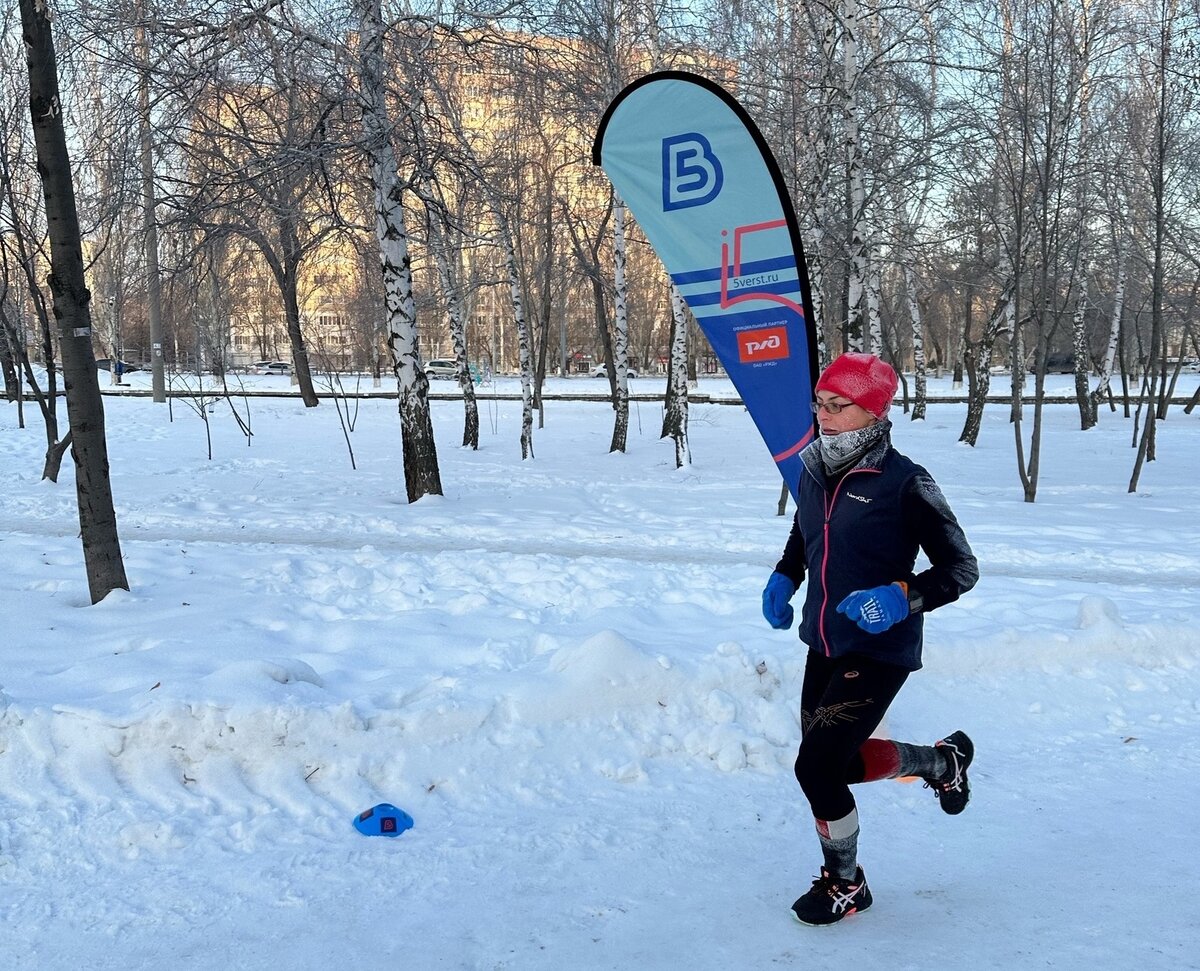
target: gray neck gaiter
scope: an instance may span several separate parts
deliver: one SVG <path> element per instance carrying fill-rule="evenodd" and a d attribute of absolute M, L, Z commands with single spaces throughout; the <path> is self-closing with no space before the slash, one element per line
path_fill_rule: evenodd
<path fill-rule="evenodd" d="M 883 439 L 891 430 L 891 421 L 884 419 L 872 425 L 838 434 L 820 434 L 820 442 L 822 461 L 828 474 L 836 475 L 846 470 Z"/>

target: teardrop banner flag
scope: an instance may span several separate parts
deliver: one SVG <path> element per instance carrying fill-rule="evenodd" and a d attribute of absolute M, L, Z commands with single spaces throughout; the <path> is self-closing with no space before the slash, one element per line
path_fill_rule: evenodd
<path fill-rule="evenodd" d="M 761 133 L 739 103 L 724 88 L 705 78 L 678 70 L 650 74 L 626 87 L 606 110 L 593 145 L 593 163 L 601 167 L 635 218 L 692 311 L 747 408 L 795 499 L 802 466 L 798 452 L 813 439 L 815 425 L 810 407 L 817 375 L 815 320 L 798 226 L 781 174 Z"/>

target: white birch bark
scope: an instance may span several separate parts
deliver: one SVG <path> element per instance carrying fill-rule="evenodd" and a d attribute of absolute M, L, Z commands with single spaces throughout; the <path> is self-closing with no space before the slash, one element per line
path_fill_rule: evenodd
<path fill-rule="evenodd" d="M 816 335 L 818 363 L 818 370 L 824 370 L 830 362 L 830 356 L 825 335 L 823 290 L 824 282 L 824 264 L 820 241 L 824 236 L 825 232 L 823 227 L 809 234 L 809 239 L 815 241 L 806 246 L 806 260 L 809 277 L 809 286 L 814 319 L 810 324 Z"/>
<path fill-rule="evenodd" d="M 1117 280 L 1108 343 L 1096 386 L 1091 396 L 1092 419 L 1094 424 L 1098 419 L 1098 409 L 1100 401 L 1109 394 L 1110 383 L 1118 347 L 1127 276 L 1124 248 L 1118 250 L 1118 263 Z"/>
<path fill-rule="evenodd" d="M 881 355 L 883 346 L 882 331 L 882 321 L 880 308 L 881 302 L 881 272 L 877 253 L 870 261 L 868 272 L 868 283 L 866 295 L 867 301 L 867 314 L 869 341 L 868 346 L 869 352 L 877 356 Z"/>
<path fill-rule="evenodd" d="M 851 225 L 848 252 L 849 263 L 847 341 L 851 350 L 862 351 L 864 340 L 863 298 L 868 275 L 868 227 L 866 221 L 866 196 L 864 178 L 864 164 L 859 127 L 857 95 L 859 83 L 858 47 L 859 15 L 857 0 L 844 0 L 842 23 L 843 28 L 842 51 L 843 57 L 842 94 L 844 117 L 844 146 L 850 189 L 850 215 Z"/>
<path fill-rule="evenodd" d="M 1088 336 L 1086 332 L 1086 313 L 1088 304 L 1087 271 L 1088 228 L 1092 198 L 1094 158 L 1090 150 L 1091 122 L 1091 64 L 1086 60 L 1082 64 L 1078 95 L 1079 107 L 1079 126 L 1075 136 L 1079 160 L 1082 170 L 1076 184 L 1077 203 L 1080 223 L 1077 245 L 1076 269 L 1079 282 L 1079 296 L 1073 318 L 1074 383 L 1082 430 L 1086 430 L 1097 423 L 1089 386 L 1090 359 Z"/>
<path fill-rule="evenodd" d="M 478 407 L 474 392 L 474 386 L 467 355 L 465 322 L 466 314 L 456 261 L 451 254 L 447 230 L 443 224 L 444 217 L 439 205 L 434 202 L 432 210 L 427 200 L 429 216 L 429 248 L 433 255 L 445 303 L 449 329 L 458 369 L 458 382 L 464 398 L 464 428 L 462 446 L 478 450 L 479 426 Z"/>
<path fill-rule="evenodd" d="M 501 248 L 503 253 L 518 342 L 518 361 L 522 394 L 522 420 L 520 437 L 522 460 L 533 458 L 533 370 L 531 344 L 528 323 L 525 314 L 518 264 L 510 226 L 497 205 L 495 214 L 499 223 Z"/>
<path fill-rule="evenodd" d="M 1086 273 L 1081 276 L 1080 290 L 1072 322 L 1073 351 L 1075 356 L 1074 379 L 1077 403 L 1079 410 L 1082 431 L 1089 428 L 1096 423 L 1091 414 L 1090 390 L 1088 384 L 1089 359 L 1087 335 L 1085 326 L 1088 301 Z"/>
<path fill-rule="evenodd" d="M 837 86 L 833 76 L 837 53 L 838 21 L 836 14 L 829 12 L 822 38 L 823 64 L 820 121 L 813 148 L 815 178 L 811 198 L 812 223 L 806 243 L 806 254 L 810 280 L 811 300 L 815 319 L 812 324 L 817 336 L 818 366 L 821 371 L 829 365 L 831 359 L 825 332 L 826 319 L 824 301 L 824 248 L 827 235 L 828 201 L 831 159 L 835 153 L 832 144 L 834 136 L 833 119 L 835 93 Z"/>
<path fill-rule="evenodd" d="M 927 388 L 923 330 L 916 276 L 910 261 L 905 261 L 904 272 L 907 304 L 911 323 L 915 373 L 914 377 L 915 397 L 911 420 L 924 420 L 926 411 Z"/>
<path fill-rule="evenodd" d="M 364 128 L 371 167 L 376 215 L 376 231 L 384 286 L 387 340 L 398 385 L 407 499 L 412 502 L 428 494 L 442 495 L 442 491 L 428 403 L 428 379 L 420 366 L 416 314 L 402 185 L 399 179 L 397 158 L 391 139 L 391 123 L 384 100 L 385 95 L 382 20 L 380 0 L 355 0 L 361 31 L 360 60 L 360 86 Z"/>
<path fill-rule="evenodd" d="M 688 384 L 687 380 L 689 323 L 684 301 L 673 282 L 669 287 L 674 325 L 670 357 L 670 389 L 666 419 L 664 423 L 664 433 L 670 435 L 675 444 L 676 468 L 691 464 L 690 448 L 688 440 Z"/>
<path fill-rule="evenodd" d="M 626 205 L 614 192 L 614 288 L 613 364 L 616 378 L 613 403 L 615 412 L 614 429 L 609 451 L 626 451 L 629 412 L 628 401 L 628 324 L 627 309 L 628 287 L 626 276 Z"/>
<path fill-rule="evenodd" d="M 1112 373 L 1118 348 L 1120 330 L 1126 287 L 1127 273 L 1124 261 L 1124 251 L 1118 254 L 1119 265 L 1117 286 L 1114 299 L 1114 304 L 1108 344 L 1105 355 L 1102 374 L 1104 387 L 1107 386 Z"/>

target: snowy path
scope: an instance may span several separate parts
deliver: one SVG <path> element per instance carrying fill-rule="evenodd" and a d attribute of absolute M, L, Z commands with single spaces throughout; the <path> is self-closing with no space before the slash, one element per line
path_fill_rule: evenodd
<path fill-rule="evenodd" d="M 678 473 L 647 431 L 625 456 L 607 456 L 608 419 L 595 404 L 550 411 L 533 464 L 513 460 L 512 413 L 477 454 L 452 448 L 459 410 L 438 410 L 447 498 L 397 503 L 395 414 L 385 404 L 364 412 L 356 442 L 360 471 L 350 472 L 334 419 L 285 404 L 258 406 L 259 435 L 250 450 L 222 425 L 210 464 L 194 421 L 164 425 L 147 402 L 108 405 L 123 547 L 133 590 L 86 608 L 72 490 L 36 483 L 38 435 L 0 427 L 16 456 L 0 468 L 0 609 L 15 622 L 0 654 L 0 955 L 13 969 L 367 967 L 498 969 L 929 967 L 1178 969 L 1200 967 L 1196 808 L 1200 798 L 1200 550 L 1184 536 L 1200 506 L 1200 426 L 1171 423 L 1141 495 L 1124 496 L 1126 429 L 1115 422 L 1072 458 L 1069 409 L 1049 431 L 1043 499 L 1031 506 L 1016 496 L 1006 425 L 998 413 L 975 451 L 953 445 L 952 420 L 899 428 L 898 439 L 942 480 L 981 558 L 984 579 L 967 599 L 931 617 L 925 670 L 912 677 L 889 716 L 889 734 L 926 741 L 965 727 L 979 747 L 969 811 L 947 818 L 921 786 L 887 782 L 861 788 L 862 857 L 877 900 L 873 910 L 832 930 L 799 928 L 786 911 L 817 866 L 812 826 L 790 772 L 802 660 L 794 635 L 764 628 L 757 599 L 787 531 L 773 513 L 777 490 L 746 417 L 732 408 L 696 412 L 693 469 Z M 349 826 L 354 812 L 385 799 L 409 809 L 417 827 L 395 841 L 362 839 Z M 1065 476 L 1081 459 L 1093 470 L 1086 485 Z"/>

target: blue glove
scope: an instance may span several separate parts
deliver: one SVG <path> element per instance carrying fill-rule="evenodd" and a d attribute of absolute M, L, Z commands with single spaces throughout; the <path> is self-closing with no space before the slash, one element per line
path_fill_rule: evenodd
<path fill-rule="evenodd" d="M 907 617 L 910 613 L 906 590 L 898 583 L 852 592 L 837 606 L 836 610 L 855 622 L 863 630 L 872 634 L 882 633 Z"/>
<path fill-rule="evenodd" d="M 773 572 L 767 583 L 762 595 L 762 609 L 764 617 L 773 629 L 783 630 L 791 628 L 794 618 L 794 611 L 789 602 L 797 590 L 789 578 L 778 572 Z"/>

